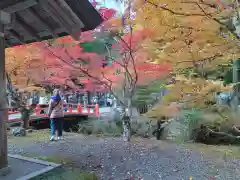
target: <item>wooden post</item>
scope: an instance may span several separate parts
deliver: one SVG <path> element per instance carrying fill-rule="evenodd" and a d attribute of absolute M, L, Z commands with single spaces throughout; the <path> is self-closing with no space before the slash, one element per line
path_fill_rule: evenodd
<path fill-rule="evenodd" d="M 6 88 L 5 69 L 5 44 L 4 29 L 4 25 L 6 25 L 10 23 L 11 22 L 11 18 L 9 14 L 2 11 L 0 11 L 0 88 L 1 86 L 0 91 L 0 169 L 3 169 L 7 167 L 8 165 L 8 159 L 7 154 L 8 156 L 7 147 L 7 130 L 6 126 L 7 116 L 7 105 Z"/>

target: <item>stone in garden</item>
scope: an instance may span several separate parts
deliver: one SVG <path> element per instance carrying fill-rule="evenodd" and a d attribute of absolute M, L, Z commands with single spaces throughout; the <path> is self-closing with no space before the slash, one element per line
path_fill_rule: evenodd
<path fill-rule="evenodd" d="M 110 120 L 114 121 L 118 122 L 116 121 L 121 121 L 121 112 L 117 109 L 113 109 L 111 112 L 109 118 L 110 116 Z"/>
<path fill-rule="evenodd" d="M 178 118 L 173 118 L 175 119 L 170 119 L 169 122 L 171 123 L 167 123 L 164 127 L 163 134 L 163 139 L 174 140 L 176 140 L 177 137 L 181 136 L 182 131 L 186 128 L 180 121 Z"/>
<path fill-rule="evenodd" d="M 27 131 L 28 133 L 32 133 L 34 131 L 32 129 L 28 129 Z"/>
<path fill-rule="evenodd" d="M 15 136 L 26 136 L 26 130 L 24 128 L 20 127 L 15 127 L 17 128 L 13 128 L 12 131 L 12 135 Z"/>

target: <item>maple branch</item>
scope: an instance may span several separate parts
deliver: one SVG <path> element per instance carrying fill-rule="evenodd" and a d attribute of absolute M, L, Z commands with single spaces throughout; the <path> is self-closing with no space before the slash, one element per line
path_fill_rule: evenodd
<path fill-rule="evenodd" d="M 195 62 L 202 62 L 212 60 L 218 57 L 222 57 L 224 55 L 220 53 L 219 53 L 217 54 L 216 54 L 212 56 L 201 59 L 195 60 Z M 194 62 L 191 60 L 186 60 L 184 61 L 178 61 L 177 64 L 185 63 L 190 62 Z"/>
<path fill-rule="evenodd" d="M 207 13 L 206 12 L 200 5 L 200 4 L 196 2 L 196 4 L 199 8 L 204 14 L 204 15 L 210 19 L 214 20 L 216 22 L 221 25 L 225 28 L 233 35 L 235 35 L 233 36 L 237 39 L 239 39 L 239 38 L 235 31 L 230 28 L 229 25 L 227 25 L 216 18 L 212 17 L 212 15 Z"/>
<path fill-rule="evenodd" d="M 117 34 L 117 36 L 124 44 L 127 48 L 129 52 L 130 58 L 130 59 L 132 62 L 134 70 L 135 76 L 135 81 L 132 77 L 130 73 L 131 81 L 132 82 L 134 83 L 131 85 L 136 86 L 136 84 L 138 80 L 138 74 L 136 69 L 135 60 L 133 56 L 133 52 L 132 49 L 128 44 L 121 36 Z M 130 36 L 130 44 L 131 46 L 132 37 L 131 32 Z M 129 30 L 131 31 L 131 29 Z M 127 63 L 128 65 L 128 62 Z"/>
<path fill-rule="evenodd" d="M 126 61 L 125 64 L 123 64 L 114 59 L 115 58 L 110 57 L 113 61 L 125 69 L 126 73 L 130 76 L 128 77 L 131 77 L 131 75 L 128 69 Z M 109 51 L 108 47 L 104 44 L 108 52 L 109 56 L 107 57 L 111 56 L 110 49 Z M 133 81 L 132 77 L 131 79 L 131 83 Z"/>
<path fill-rule="evenodd" d="M 138 80 L 138 74 L 136 68 L 135 60 L 132 53 L 132 46 L 131 48 L 132 44 L 132 37 L 133 29 L 131 25 L 130 30 L 130 55 L 132 62 L 135 75 L 135 81 L 133 85 L 132 94 L 133 97 L 134 89 L 136 88 L 136 84 Z"/>
<path fill-rule="evenodd" d="M 212 3 L 208 3 L 203 0 L 200 0 L 198 3 L 202 5 L 208 6 L 209 7 L 215 9 L 217 8 L 217 6 L 214 2 Z M 181 3 L 190 4 L 196 4 L 196 1 L 191 1 L 187 0 L 187 1 L 182 0 Z"/>
<path fill-rule="evenodd" d="M 157 8 L 159 8 L 166 11 L 170 12 L 172 14 L 184 16 L 204 16 L 206 15 L 204 12 L 203 14 L 199 13 L 187 13 L 179 12 L 172 10 L 168 8 L 166 7 L 168 6 L 160 6 L 154 3 L 155 2 L 151 2 L 148 0 L 144 0 L 145 2 Z M 207 15 L 211 15 L 211 13 L 208 13 Z"/>
<path fill-rule="evenodd" d="M 134 56 L 133 58 L 132 50 L 131 48 L 123 38 L 119 35 L 116 36 L 124 43 L 124 45 L 127 47 L 128 51 L 128 52 L 123 54 L 125 57 L 124 59 L 123 57 L 124 63 L 125 64 L 118 63 L 120 62 L 114 61 L 116 62 L 124 68 L 126 72 L 128 77 L 127 77 L 129 82 L 131 83 L 131 86 L 137 82 L 137 72 L 135 76 L 135 81 L 133 78 L 131 74 L 128 69 L 129 59 L 134 62 Z M 131 58 L 127 58 L 126 56 L 129 52 L 130 57 Z M 136 72 L 136 67 L 135 70 L 134 72 Z M 130 40 L 131 42 L 131 37 Z M 136 63 L 132 63 L 134 64 Z M 130 77 L 130 81 L 129 79 Z M 135 65 L 134 66 L 135 68 Z"/>
<path fill-rule="evenodd" d="M 11 98 L 15 103 L 18 109 L 19 108 L 25 108 L 26 105 L 25 102 L 23 102 L 20 96 L 17 92 L 16 93 L 12 87 L 13 87 L 13 86 L 10 76 L 7 72 L 6 74 L 6 75 L 7 85 L 8 83 L 7 89 L 11 97 Z M 5 92 L 7 92 L 6 90 Z"/>
<path fill-rule="evenodd" d="M 107 81 L 111 83 L 109 84 L 104 81 L 100 80 L 100 78 L 90 74 L 88 71 L 88 70 L 83 69 L 82 67 L 78 67 L 73 65 L 67 61 L 62 58 L 58 56 L 50 50 L 51 49 L 47 47 L 47 50 L 54 56 L 60 60 L 64 63 L 68 65 L 77 70 L 79 70 L 84 74 L 88 76 L 88 77 L 93 79 L 107 87 L 109 90 L 113 95 L 120 103 L 121 105 L 125 106 L 124 102 L 118 98 L 118 97 L 114 91 L 113 92 L 112 85 L 112 81 L 105 77 L 104 73 L 102 71 L 103 78 L 107 80 Z M 65 53 L 73 60 L 75 59 L 65 50 Z"/>
<path fill-rule="evenodd" d="M 213 17 L 212 15 L 216 15 L 216 13 L 207 13 L 200 5 L 200 4 L 208 6 L 212 8 L 217 8 L 214 5 L 206 3 L 202 1 L 200 2 L 202 3 L 194 2 L 181 2 L 184 3 L 192 3 L 197 5 L 202 12 L 204 14 L 194 13 L 184 13 L 175 11 L 168 8 L 167 7 L 159 6 L 158 5 L 154 3 L 149 1 L 150 0 L 145 0 L 146 3 L 150 4 L 155 7 L 170 12 L 172 14 L 184 16 L 205 16 L 212 20 L 216 22 L 220 25 L 227 29 L 236 39 L 240 39 L 240 38 L 232 28 L 227 25 L 220 20 L 218 19 Z"/>
<path fill-rule="evenodd" d="M 198 31 L 207 32 L 211 32 L 213 31 L 199 28 L 197 28 L 185 25 L 173 25 L 169 24 L 171 25 L 167 24 L 161 24 L 161 26 L 166 27 L 174 28 L 175 29 L 179 28 L 182 29 L 186 29 Z"/>

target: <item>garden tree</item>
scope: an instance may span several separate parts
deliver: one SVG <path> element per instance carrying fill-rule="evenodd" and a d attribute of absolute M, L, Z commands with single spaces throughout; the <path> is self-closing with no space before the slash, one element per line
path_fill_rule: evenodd
<path fill-rule="evenodd" d="M 128 34 L 121 36 L 120 34 L 114 33 L 115 41 L 112 41 L 113 44 L 107 44 L 104 38 L 100 40 L 94 37 L 92 41 L 76 43 L 78 45 L 70 46 L 67 44 L 76 44 L 75 40 L 70 40 L 66 37 L 53 42 L 42 43 L 38 48 L 41 48 L 44 55 L 44 59 L 36 59 L 29 64 L 34 63 L 40 65 L 36 66 L 38 70 L 45 71 L 41 77 L 41 84 L 50 84 L 55 83 L 63 86 L 67 85 L 75 91 L 100 91 L 107 90 L 112 92 L 124 108 L 128 108 L 131 116 L 132 104 L 132 99 L 134 95 L 136 86 L 139 82 L 140 85 L 146 85 L 152 81 L 161 78 L 171 70 L 168 64 L 159 65 L 150 63 L 146 53 L 141 47 L 141 42 L 147 39 L 150 33 L 148 29 L 144 29 L 133 32 L 131 36 Z M 123 88 L 123 92 L 122 96 L 116 94 L 114 90 L 116 88 Z M 103 62 L 106 63 L 106 58 L 110 63 L 103 66 Z M 36 72 L 31 65 L 32 73 L 36 73 Z M 101 52 L 101 46 L 106 47 Z M 33 78 L 30 71 L 28 71 L 29 75 Z M 39 68 L 41 64 L 43 68 Z M 110 33 L 111 37 L 114 34 Z M 82 35 L 84 38 L 84 33 Z"/>
<path fill-rule="evenodd" d="M 6 54 L 6 67 L 14 87 L 22 89 L 26 89 L 27 86 L 36 86 L 40 87 L 44 85 L 48 90 L 53 89 L 55 85 L 60 84 L 67 84 L 69 86 L 74 86 L 70 79 L 64 82 L 59 79 L 54 79 L 53 74 L 57 72 L 65 77 L 62 78 L 68 77 L 62 73 L 62 66 L 57 69 L 56 65 L 54 70 L 48 68 L 52 68 L 52 64 L 47 64 L 43 63 L 38 59 L 44 59 L 41 52 L 41 47 L 39 50 L 39 43 L 33 43 L 33 44 L 21 46 L 16 47 L 7 49 Z M 93 6 L 98 6 L 99 13 L 100 12 L 105 20 L 107 20 L 115 15 L 116 11 L 114 9 L 110 9 L 102 7 L 99 3 L 93 2 Z M 83 42 L 92 39 L 92 33 L 95 31 L 84 32 L 84 36 L 81 37 L 81 42 Z M 71 37 L 66 37 L 64 40 L 69 42 L 63 43 L 67 46 L 73 46 L 80 42 L 72 41 Z M 57 39 L 55 43 L 55 48 L 60 48 L 59 44 Z M 56 40 L 52 39 L 51 42 Z M 39 76 L 40 73 L 43 76 Z M 31 89 L 37 89 L 37 87 Z M 52 84 L 50 83 L 55 82 Z"/>
<path fill-rule="evenodd" d="M 161 116 L 165 116 L 170 118 L 176 116 L 180 109 L 200 109 L 204 110 L 209 109 L 212 105 L 216 104 L 216 97 L 215 99 L 216 92 L 231 90 L 232 86 L 223 86 L 223 83 L 220 81 L 207 80 L 200 78 L 196 78 L 190 79 L 183 76 L 179 76 L 175 78 L 175 84 L 170 84 L 165 86 L 169 93 L 162 98 L 161 103 L 154 107 L 148 114 L 149 118 L 150 117 L 160 118 Z M 175 107 L 175 113 L 172 112 Z"/>
<path fill-rule="evenodd" d="M 162 80 L 157 80 L 147 85 L 137 85 L 136 87 L 136 91 L 133 100 L 133 105 L 138 108 L 138 110 L 142 115 L 142 113 L 146 113 L 148 110 L 148 106 L 152 106 L 160 100 L 163 95 L 165 90 L 165 82 Z"/>
<path fill-rule="evenodd" d="M 215 68 L 215 65 L 228 61 L 238 55 L 239 51 L 236 42 L 226 39 L 220 36 L 221 25 L 212 19 L 207 17 L 198 6 L 203 8 L 206 13 L 217 16 L 224 16 L 220 13 L 218 13 L 216 8 L 209 7 L 209 5 L 194 3 L 191 1 L 166 1 L 162 0 L 148 1 L 144 1 L 138 0 L 135 7 L 137 12 L 135 23 L 145 27 L 152 27 L 155 34 L 155 38 L 147 44 L 145 46 L 153 56 L 152 59 L 158 62 L 167 61 L 173 63 L 175 70 L 180 70 L 189 67 L 194 67 L 195 72 L 204 77 L 206 71 Z M 166 7 L 162 5 L 167 4 Z"/>
<path fill-rule="evenodd" d="M 102 67 L 103 63 L 106 57 L 101 53 L 111 53 L 105 49 L 106 52 L 99 52 L 99 46 L 106 46 L 102 43 L 98 44 L 95 48 L 95 42 L 88 42 L 88 44 L 84 43 L 80 44 L 80 46 L 66 46 L 71 43 L 67 41 L 69 40 L 63 39 L 58 40 L 53 43 L 58 43 L 59 48 L 55 48 L 55 44 L 47 44 L 47 48 L 45 43 L 42 48 L 45 50 L 44 60 L 36 60 L 36 63 L 34 63 L 40 65 L 35 67 L 41 71 L 47 71 L 43 74 L 47 76 L 41 79 L 43 79 L 42 83 L 54 83 L 63 85 L 70 82 L 73 89 L 75 84 L 77 89 L 77 83 L 87 83 L 94 80 L 94 78 L 89 78 L 85 73 L 84 69 L 89 72 L 91 72 L 91 75 L 95 77 L 101 76 L 103 74 L 111 80 L 114 87 L 116 80 L 119 84 L 123 78 L 122 70 L 124 69 L 122 59 L 113 59 L 114 54 L 121 53 L 126 51 L 123 45 L 118 46 L 115 42 L 115 47 L 111 50 L 113 55 L 112 54 L 110 58 L 113 64 Z M 139 73 L 139 84 L 147 84 L 149 80 L 146 78 L 146 74 L 150 79 L 154 80 L 162 77 L 164 73 L 161 72 L 169 70 L 169 66 L 165 65 L 166 66 L 148 63 L 147 54 L 139 50 L 134 53 L 137 63 L 136 70 L 143 73 Z M 145 38 L 144 31 L 139 31 L 134 38 L 138 38 L 140 41 Z M 36 72 L 32 65 L 31 66 L 32 73 Z M 133 73 L 133 67 L 129 65 L 129 69 L 131 69 L 131 73 Z M 38 67 L 42 64 L 42 69 Z M 82 45 L 85 49 L 80 48 Z M 72 39 L 71 44 L 74 44 Z M 135 43 L 138 41 L 134 39 Z M 71 78 L 75 80 L 74 83 Z M 35 62 L 35 61 L 31 61 L 31 63 Z M 162 73 L 157 73 L 159 71 Z M 60 48 L 61 43 L 62 47 Z M 142 35 L 139 34 L 143 33 Z M 124 39 L 121 40 L 125 41 Z M 92 52 L 97 51 L 94 53 Z M 79 70 L 77 69 L 82 68 Z"/>
<path fill-rule="evenodd" d="M 14 107 L 18 109 L 19 110 L 21 114 L 22 126 L 25 130 L 26 129 L 28 128 L 30 116 L 33 110 L 31 107 L 28 107 L 27 100 L 23 98 L 23 93 L 19 91 L 20 90 L 14 88 L 13 83 L 12 84 L 11 79 L 8 73 L 6 75 L 7 84 L 7 88 L 6 92 L 9 93 L 6 95 L 10 96 L 12 101 L 13 101 Z"/>
<path fill-rule="evenodd" d="M 188 0 L 184 1 L 146 0 L 136 0 L 134 6 L 136 13 L 136 18 L 134 22 L 136 27 L 152 28 L 154 35 L 152 39 L 143 45 L 148 51 L 150 54 L 152 61 L 159 62 L 168 62 L 172 64 L 174 69 L 173 74 L 187 74 L 189 79 L 194 81 L 195 77 L 206 79 L 208 78 L 209 73 L 216 69 L 220 64 L 228 64 L 230 60 L 239 55 L 238 42 L 228 38 L 233 36 L 235 31 L 228 29 L 230 28 L 226 21 L 229 20 L 229 16 L 233 14 L 233 9 L 219 9 L 214 1 L 192 1 Z M 186 97 L 179 94 L 181 93 L 177 93 L 178 99 Z M 204 84 L 196 80 L 200 86 Z M 191 85 L 190 89 L 194 89 L 194 85 Z M 183 91 L 183 95 L 188 93 Z M 175 96 L 171 92 L 170 95 Z M 174 87 L 178 85 L 175 83 Z"/>
<path fill-rule="evenodd" d="M 75 76 L 79 74 L 71 67 L 71 66 L 55 60 L 57 58 L 52 54 L 52 50 L 47 53 L 43 53 L 45 57 L 40 58 L 36 58 L 36 59 L 29 62 L 28 67 L 32 67 L 27 71 L 29 77 L 33 77 L 38 84 L 42 86 L 47 87 L 58 85 L 64 86 L 66 91 L 66 88 L 74 90 L 83 91 L 83 85 L 84 87 L 83 81 L 89 87 L 87 88 L 92 88 L 89 78 L 84 78 L 87 76 L 82 74 Z M 80 41 L 75 41 L 69 36 L 61 38 L 55 39 L 50 40 L 42 44 L 47 44 L 47 47 L 51 47 L 51 49 L 56 48 L 58 52 L 61 52 L 67 49 L 70 54 L 75 58 L 80 58 L 84 60 L 77 62 L 83 64 L 88 64 L 89 68 L 92 65 L 88 63 L 93 63 L 97 66 L 100 66 L 101 62 L 96 60 L 100 58 L 104 58 L 92 53 L 82 53 L 78 45 L 86 41 L 90 41 L 94 38 L 93 34 L 97 31 L 101 30 L 102 26 L 92 31 L 84 32 L 81 36 L 76 38 Z M 116 10 L 110 8 L 106 8 L 96 1 L 91 1 L 92 5 L 97 9 L 104 19 L 106 21 L 115 16 Z M 94 90 L 102 91 L 104 89 L 100 86 L 99 88 L 95 87 L 94 86 Z M 60 53 L 63 55 L 63 59 L 69 59 L 65 53 Z M 97 46 L 101 51 L 105 47 Z M 36 72 L 41 74 L 44 76 L 39 77 Z M 40 45 L 40 50 L 44 47 Z M 91 59 L 95 58 L 96 62 Z M 80 83 L 79 78 L 82 78 Z M 88 59 L 92 60 L 88 62 Z M 80 53 L 81 57 L 78 55 Z"/>
<path fill-rule="evenodd" d="M 214 92 L 229 89 L 232 87 L 223 87 L 221 83 L 215 84 L 207 80 L 213 75 L 217 78 L 222 77 L 223 73 L 218 71 L 229 68 L 230 60 L 235 59 L 239 54 L 239 5 L 238 1 L 204 0 L 205 1 L 193 0 L 178 1 L 152 0 L 135 0 L 136 22 L 136 27 L 152 27 L 156 36 L 149 42 L 145 46 L 152 55 L 152 60 L 160 62 L 165 61 L 172 62 L 174 69 L 173 75 L 185 74 L 185 77 L 175 80 L 175 84 L 173 84 L 169 87 L 170 93 L 165 97 L 163 102 L 160 107 L 156 107 L 155 113 L 160 114 L 162 109 L 162 114 L 169 116 L 173 114 L 173 109 L 168 102 L 184 102 L 191 107 L 196 107 L 201 108 L 204 104 L 204 108 L 210 109 L 209 104 L 211 107 Z M 224 116 L 220 118 L 223 120 L 229 119 Z M 174 91 L 181 88 L 181 93 Z M 207 100 L 202 102 L 203 97 Z M 222 112 L 214 110 L 215 113 Z M 168 104 L 163 107 L 162 104 Z M 221 120 L 219 124 L 223 124 Z M 219 136 L 215 134 L 214 137 Z M 228 137 L 223 140 L 226 141 Z"/>
<path fill-rule="evenodd" d="M 10 108 L 13 104 L 13 107 L 18 109 L 20 111 L 21 115 L 22 124 L 23 128 L 27 128 L 31 112 L 32 112 L 32 108 L 28 107 L 27 101 L 23 96 L 23 92 L 27 91 L 30 92 L 36 90 L 40 90 L 41 88 L 33 86 L 36 82 L 31 77 L 27 75 L 26 71 L 27 67 L 28 69 L 27 64 L 33 59 L 42 57 L 39 50 L 35 48 L 35 45 L 27 45 L 25 46 L 20 46 L 12 48 L 7 48 L 5 52 L 6 54 L 6 65 L 7 95 L 9 98 L 9 104 Z"/>
<path fill-rule="evenodd" d="M 146 28 L 140 28 L 134 31 L 131 27 L 130 21 L 125 21 L 128 23 L 129 31 L 124 28 L 124 32 L 114 31 L 110 28 L 111 31 L 107 30 L 109 27 L 105 23 L 95 31 L 82 34 L 79 42 L 74 41 L 69 37 L 62 38 L 52 41 L 48 41 L 39 45 L 39 49 L 42 49 L 44 58 L 44 62 L 40 59 L 35 59 L 37 64 L 43 68 L 36 67 L 45 74 L 36 80 L 41 82 L 41 84 L 49 84 L 53 83 L 69 87 L 76 91 L 84 90 L 97 91 L 107 90 L 111 91 L 122 105 L 124 114 L 126 114 L 127 108 L 130 118 L 132 115 L 132 101 L 135 91 L 136 85 L 139 84 L 145 85 L 156 79 L 161 78 L 170 71 L 169 64 L 158 65 L 158 64 L 153 65 L 149 61 L 148 55 L 142 47 L 142 43 L 150 37 L 151 31 Z M 114 90 L 121 87 L 122 91 L 121 95 L 117 95 Z M 130 122 L 124 123 L 124 127 L 128 127 Z M 126 19 L 130 17 L 129 15 Z"/>
<path fill-rule="evenodd" d="M 31 77 L 27 76 L 26 72 L 25 70 L 30 67 L 25 66 L 33 59 L 38 58 L 38 60 L 41 56 L 40 52 L 37 48 L 36 49 L 34 44 L 31 45 L 19 46 L 12 48 L 7 48 L 6 51 L 6 71 L 11 79 L 11 81 L 14 87 L 17 88 L 25 88 L 30 85 L 35 84 L 32 81 Z"/>

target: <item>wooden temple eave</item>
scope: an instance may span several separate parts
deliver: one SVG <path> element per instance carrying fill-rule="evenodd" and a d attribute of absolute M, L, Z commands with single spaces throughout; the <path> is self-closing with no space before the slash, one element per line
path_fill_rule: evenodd
<path fill-rule="evenodd" d="M 20 35 L 15 31 L 11 29 L 7 32 L 10 32 L 8 33 L 12 35 L 10 36 L 12 36 L 16 39 L 18 40 L 21 45 L 24 44 L 24 41 Z"/>
<path fill-rule="evenodd" d="M 27 25 L 29 24 L 25 22 L 24 19 L 19 16 L 18 13 L 15 13 L 15 23 L 16 23 L 24 29 L 27 33 L 33 37 L 38 41 L 42 41 L 41 40 L 40 36 L 39 38 L 36 31 L 29 25 Z"/>
<path fill-rule="evenodd" d="M 51 26 L 47 24 L 44 20 L 34 9 L 30 7 L 31 8 L 26 9 L 26 10 L 30 15 L 31 13 L 31 15 L 36 21 L 40 22 L 41 26 L 48 30 L 48 31 L 51 35 L 52 37 L 57 38 L 58 36 L 51 27 Z"/>
<path fill-rule="evenodd" d="M 93 29 L 102 22 L 102 18 L 87 0 L 1 0 L 3 3 L 0 2 L 0 10 L 1 10 L 10 14 L 12 18 L 12 24 L 5 27 L 6 41 L 10 47 L 13 46 L 24 44 L 32 42 L 38 42 L 43 40 L 56 38 L 67 35 L 71 35 L 75 40 L 78 40 L 82 30 L 85 31 Z M 76 10 L 75 4 L 79 6 Z"/>
<path fill-rule="evenodd" d="M 27 9 L 35 5 L 37 5 L 38 1 L 37 3 L 37 0 L 25 0 L 21 2 L 19 2 L 13 5 L 3 9 L 0 9 L 3 11 L 11 14 L 13 13 Z"/>

